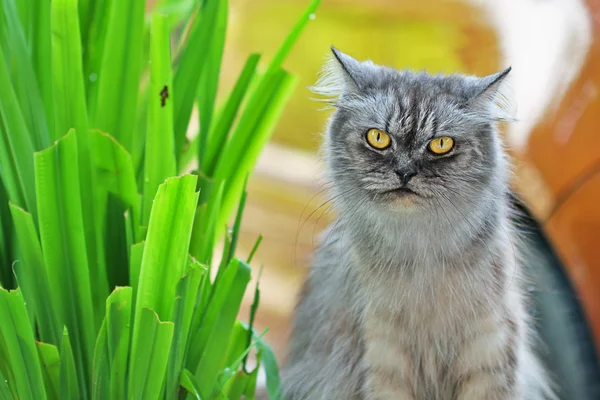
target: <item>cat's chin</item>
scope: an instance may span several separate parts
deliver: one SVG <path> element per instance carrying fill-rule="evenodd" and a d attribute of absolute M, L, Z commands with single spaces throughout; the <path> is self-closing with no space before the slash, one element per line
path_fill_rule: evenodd
<path fill-rule="evenodd" d="M 386 192 L 386 196 L 392 209 L 399 211 L 415 211 L 419 209 L 422 204 L 423 197 L 416 192 L 410 189 L 406 188 L 399 188 Z"/>

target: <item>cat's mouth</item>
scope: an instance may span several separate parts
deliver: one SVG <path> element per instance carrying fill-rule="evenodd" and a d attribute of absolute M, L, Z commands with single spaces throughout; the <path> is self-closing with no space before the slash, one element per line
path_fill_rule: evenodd
<path fill-rule="evenodd" d="M 384 193 L 389 193 L 401 197 L 416 196 L 420 196 L 418 193 L 411 189 L 406 187 L 400 187 L 389 190 L 388 190 Z"/>

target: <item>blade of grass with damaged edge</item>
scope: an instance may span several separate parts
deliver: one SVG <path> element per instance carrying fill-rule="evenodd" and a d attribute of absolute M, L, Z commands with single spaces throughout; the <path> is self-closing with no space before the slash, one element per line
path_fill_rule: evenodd
<path fill-rule="evenodd" d="M 187 255 L 198 196 L 196 189 L 197 176 L 191 175 L 185 175 L 181 177 L 167 179 L 158 189 L 152 210 L 141 265 L 135 315 L 136 322 L 143 307 L 147 307 L 156 311 L 160 318 L 167 320 L 171 319 L 177 283 L 179 279 L 184 273 L 187 262 Z"/>
<path fill-rule="evenodd" d="M 103 52 L 98 78 L 98 91 L 92 114 L 93 127 L 100 129 L 112 135 L 130 152 L 132 132 L 135 128 L 139 83 L 142 65 L 142 53 L 144 25 L 144 15 L 146 2 L 142 0 L 130 0 L 128 1 L 112 1 L 104 44 L 104 49 L 111 49 Z"/>
<path fill-rule="evenodd" d="M 132 376 L 130 395 L 145 392 L 143 378 L 147 364 L 141 364 L 146 356 L 147 349 L 144 345 L 146 332 L 143 328 L 141 320 L 144 310 L 151 307 L 162 320 L 171 320 L 174 307 L 177 284 L 187 265 L 189 244 L 191 237 L 192 226 L 199 196 L 196 190 L 197 177 L 193 175 L 185 175 L 181 177 L 167 179 L 159 188 L 155 197 L 150 217 L 150 222 L 143 253 L 135 303 L 134 332 L 132 345 L 131 370 L 143 376 Z M 160 350 L 165 351 L 168 357 L 169 347 Z M 169 344 L 173 338 L 171 333 Z"/>
<path fill-rule="evenodd" d="M 137 400 L 148 400 L 159 399 L 161 395 L 161 388 L 164 381 L 164 377 L 167 366 L 170 348 L 173 336 L 174 326 L 173 322 L 161 322 L 158 315 L 153 311 L 147 308 L 141 310 L 140 317 L 136 321 L 137 326 L 143 334 L 137 338 L 137 344 L 142 351 L 132 353 L 132 368 L 130 372 L 129 391 L 129 395 L 128 399 Z"/>
<path fill-rule="evenodd" d="M 217 18 L 221 9 L 227 6 L 227 0 L 206 0 L 202 6 L 202 10 L 195 20 L 186 43 L 183 48 L 174 77 L 174 119 L 175 153 L 178 160 L 184 147 L 187 129 L 193 106 L 198 90 L 200 79 L 203 74 L 211 41 L 214 34 Z"/>
<path fill-rule="evenodd" d="M 16 390 L 19 400 L 42 400 L 46 399 L 41 368 L 38 357 L 33 334 L 28 319 L 23 297 L 20 290 L 9 292 L 0 288 L 0 321 L 5 321 L 0 326 L 0 337 L 4 343 L 3 350 L 7 352 L 7 358 L 2 362 L 9 362 L 10 368 L 14 375 Z"/>
<path fill-rule="evenodd" d="M 119 287 L 114 290 L 106 301 L 106 315 L 104 319 L 98 336 L 94 353 L 94 363 L 92 399 L 127 399 L 126 385 L 128 353 L 130 341 L 130 327 L 132 303 L 132 287 Z"/>
<path fill-rule="evenodd" d="M 60 356 L 57 347 L 46 343 L 36 342 L 38 354 L 40 360 L 46 393 L 49 400 L 59 400 L 60 376 Z"/>
<path fill-rule="evenodd" d="M 52 61 L 54 88 L 56 133 L 59 137 L 67 133 L 71 128 L 75 128 L 77 139 L 81 201 L 88 265 L 90 276 L 94 283 L 91 289 L 95 320 L 99 327 L 104 307 L 104 303 L 108 293 L 108 279 L 106 273 L 106 267 L 103 263 L 103 240 L 100 231 L 96 229 L 97 220 L 104 220 L 101 212 L 97 219 L 96 212 L 101 210 L 95 210 L 96 178 L 90 148 L 89 128 L 83 80 L 81 39 L 79 35 L 78 0 L 53 0 L 51 8 L 52 36 Z"/>
<path fill-rule="evenodd" d="M 150 97 L 148 109 L 148 117 L 144 172 L 144 192 L 142 209 L 143 215 L 142 224 L 147 226 L 154 197 L 159 186 L 167 178 L 176 174 L 176 165 L 174 149 L 173 122 L 173 100 L 169 92 L 172 91 L 171 60 L 168 19 L 166 16 L 154 13 L 152 17 L 150 51 Z"/>
<path fill-rule="evenodd" d="M 89 368 L 91 362 L 94 342 L 96 332 L 92 304 L 91 289 L 84 235 L 84 229 L 80 193 L 76 136 L 72 131 L 48 149 L 35 154 L 36 186 L 38 203 L 40 235 L 44 258 L 50 284 L 51 295 L 59 317 L 69 330 L 73 347 L 73 352 L 82 398 L 87 398 L 88 389 L 87 385 L 91 372 Z"/>
<path fill-rule="evenodd" d="M 22 257 L 22 261 L 19 266 L 19 276 L 25 276 L 30 282 L 30 287 L 33 293 L 24 293 L 27 302 L 33 306 L 40 337 L 42 341 L 58 345 L 60 341 L 62 328 L 59 319 L 53 306 L 55 302 L 51 295 L 50 286 L 43 258 L 42 250 L 32 216 L 21 208 L 10 204 L 10 210 L 15 226 L 17 240 L 19 244 Z"/>

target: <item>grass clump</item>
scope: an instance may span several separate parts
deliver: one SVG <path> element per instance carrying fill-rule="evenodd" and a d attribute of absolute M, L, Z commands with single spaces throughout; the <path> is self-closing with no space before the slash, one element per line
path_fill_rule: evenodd
<path fill-rule="evenodd" d="M 250 55 L 230 95 L 219 105 L 216 96 L 227 25 L 228 4 L 226 0 L 162 0 L 153 13 L 146 10 L 146 0 L 0 0 L 0 221 L 0 399 L 254 399 L 258 369 L 246 366 L 247 352 L 256 348 L 258 363 L 265 366 L 269 394 L 276 399 L 280 382 L 272 350 L 251 327 L 235 320 L 252 271 L 248 261 L 234 257 L 245 198 L 245 181 L 294 87 L 295 79 L 281 65 L 320 0 L 312 0 L 264 72 L 258 73 L 259 54 Z M 200 130 L 191 142 L 185 137 L 194 106 L 200 111 Z M 224 229 L 238 204 L 237 215 L 232 230 Z M 223 254 L 214 254 L 215 245 L 224 236 Z M 211 274 L 211 267 L 220 257 L 218 270 Z M 186 172 L 195 159 L 198 170 Z"/>

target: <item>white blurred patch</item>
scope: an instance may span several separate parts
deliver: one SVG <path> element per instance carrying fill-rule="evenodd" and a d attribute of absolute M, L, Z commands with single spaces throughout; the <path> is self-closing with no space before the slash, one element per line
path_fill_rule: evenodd
<path fill-rule="evenodd" d="M 523 150 L 526 146 L 532 130 L 540 119 L 548 112 L 552 112 L 560 103 L 567 89 L 578 75 L 584 62 L 592 41 L 592 28 L 591 17 L 582 0 L 464 0 L 483 8 L 499 36 L 500 47 L 504 59 L 503 64 L 512 66 L 513 69 L 507 79 L 510 83 L 515 101 L 518 106 L 517 117 L 518 122 L 510 125 L 508 129 L 509 145 L 516 150 Z"/>

